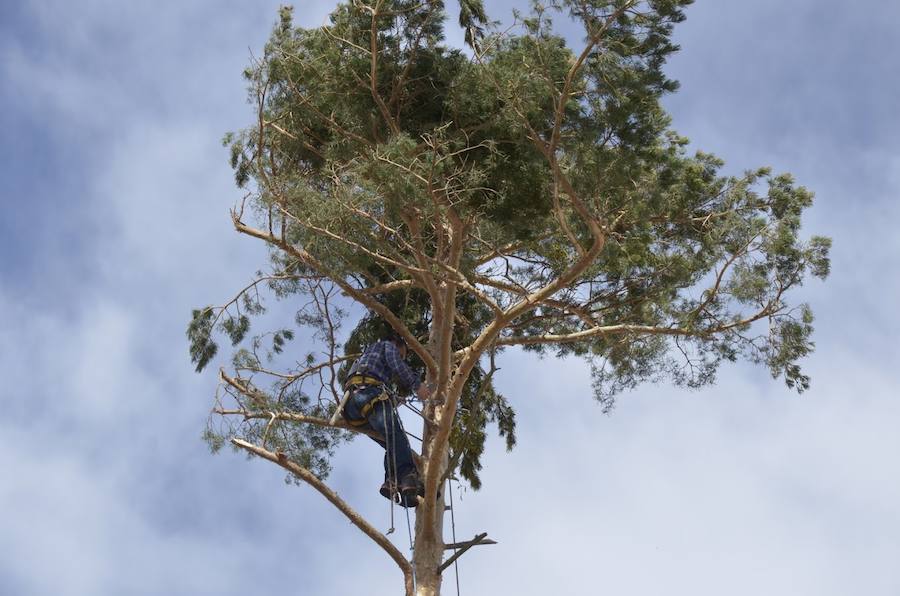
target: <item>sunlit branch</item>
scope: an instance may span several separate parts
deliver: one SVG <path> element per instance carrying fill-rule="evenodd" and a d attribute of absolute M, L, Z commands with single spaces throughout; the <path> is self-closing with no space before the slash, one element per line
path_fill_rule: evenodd
<path fill-rule="evenodd" d="M 232 216 L 233 222 L 237 231 L 246 235 L 260 239 L 281 249 L 290 254 L 306 265 L 330 279 L 350 297 L 359 303 L 380 315 L 397 333 L 403 337 L 410 349 L 416 353 L 426 365 L 432 368 L 436 368 L 436 363 L 431 355 L 400 319 L 385 306 L 374 298 L 359 291 L 340 276 L 331 271 L 304 249 L 293 245 L 269 232 L 246 225 L 241 220 L 239 212 L 233 211 Z"/>
<path fill-rule="evenodd" d="M 386 294 L 396 291 L 407 290 L 415 286 L 412 280 L 407 279 L 405 280 L 398 280 L 374 286 L 360 288 L 359 291 L 364 294 L 371 295 Z"/>
<path fill-rule="evenodd" d="M 600 336 L 629 334 L 644 335 L 661 335 L 706 338 L 740 328 L 759 320 L 776 314 L 779 308 L 777 296 L 759 311 L 751 316 L 728 323 L 722 323 L 714 327 L 695 330 L 672 327 L 622 324 L 599 327 L 595 327 L 572 333 L 559 335 L 551 334 L 535 335 L 524 337 L 501 337 L 496 341 L 496 345 L 525 345 L 567 343 L 577 342 Z"/>
<path fill-rule="evenodd" d="M 339 420 L 333 424 L 328 420 L 323 418 L 278 410 L 255 410 L 239 408 L 215 408 L 212 412 L 218 415 L 239 417 L 245 420 L 268 419 L 312 425 L 320 427 L 352 432 L 378 439 L 384 439 L 378 432 L 355 427 L 343 420 Z"/>
<path fill-rule="evenodd" d="M 569 69 L 559 96 L 554 116 L 554 123 L 547 146 L 548 152 L 555 153 L 559 140 L 559 136 L 567 104 L 570 98 L 571 89 L 576 75 L 596 46 L 600 43 L 609 27 L 627 10 L 634 6 L 634 0 L 629 0 L 613 13 L 607 17 L 601 27 L 593 32 L 589 32 L 588 42 Z"/>
<path fill-rule="evenodd" d="M 343 514 L 354 525 L 370 538 L 388 554 L 398 566 L 404 575 L 407 595 L 413 596 L 412 565 L 385 535 L 380 532 L 351 507 L 335 492 L 310 471 L 287 458 L 284 454 L 272 452 L 259 446 L 239 438 L 234 438 L 230 441 L 236 446 L 282 467 L 298 478 L 311 486 L 322 495 Z"/>
<path fill-rule="evenodd" d="M 600 226 L 595 224 L 590 228 L 595 239 L 590 250 L 552 281 L 506 309 L 503 314 L 496 317 L 464 352 L 452 378 L 447 401 L 442 407 L 443 415 L 435 435 L 433 444 L 437 446 L 429 455 L 428 472 L 425 479 L 425 497 L 423 505 L 423 514 L 430 520 L 435 514 L 433 503 L 440 478 L 438 462 L 445 458 L 456 409 L 464 384 L 486 349 L 493 344 L 503 329 L 508 323 L 527 311 L 532 309 L 544 299 L 553 295 L 558 291 L 572 282 L 585 271 L 601 252 L 605 243 L 605 236 Z"/>
<path fill-rule="evenodd" d="M 302 379 L 316 373 L 321 369 L 339 364 L 343 362 L 355 359 L 361 354 L 353 353 L 340 357 L 335 357 L 331 360 L 312 366 L 306 368 L 301 371 L 294 373 L 282 373 L 261 367 L 253 366 L 242 366 L 236 367 L 240 370 L 245 370 L 251 372 L 264 374 L 291 382 Z"/>
<path fill-rule="evenodd" d="M 400 128 L 391 114 L 389 109 L 380 95 L 377 85 L 378 59 L 378 28 L 377 24 L 381 5 L 381 0 L 377 0 L 374 7 L 371 11 L 370 46 L 370 88 L 372 96 L 379 110 L 390 129 L 392 134 L 396 135 L 400 132 Z"/>
<path fill-rule="evenodd" d="M 327 229 L 313 224 L 307 219 L 301 218 L 293 214 L 282 206 L 278 206 L 279 211 L 286 217 L 294 221 L 299 225 L 312 232 L 323 237 L 339 242 L 345 245 L 371 257 L 375 260 L 386 265 L 400 269 L 411 275 L 421 276 L 427 272 L 422 269 L 402 262 L 374 251 L 365 246 L 346 237 L 335 233 Z"/>

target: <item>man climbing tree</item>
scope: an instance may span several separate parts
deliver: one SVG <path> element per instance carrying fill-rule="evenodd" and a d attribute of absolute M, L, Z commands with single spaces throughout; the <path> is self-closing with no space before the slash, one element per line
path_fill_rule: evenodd
<path fill-rule="evenodd" d="M 677 87 L 662 71 L 667 56 L 677 49 L 670 36 L 690 0 L 555 0 L 518 17 L 512 30 L 494 32 L 478 0 L 464 0 L 459 18 L 470 50 L 450 49 L 443 43 L 444 13 L 441 1 L 357 0 L 337 7 L 327 25 L 312 29 L 296 28 L 286 7 L 262 55 L 245 72 L 257 114 L 250 128 L 226 137 L 237 182 L 248 194 L 232 214 L 235 230 L 270 247 L 271 265 L 226 303 L 196 310 L 188 329 L 192 359 L 200 371 L 216 356 L 218 332 L 237 347 L 229 370 L 220 369 L 222 384 L 207 437 L 213 450 L 226 443 L 284 467 L 292 480 L 312 486 L 386 551 L 402 571 L 407 594 L 439 595 L 444 552 L 442 484 L 455 477 L 477 488 L 486 426 L 495 422 L 511 447 L 514 441 L 513 403 L 493 389 L 497 360 L 512 347 L 586 359 L 592 368 L 595 397 L 609 410 L 617 393 L 650 379 L 692 387 L 713 383 L 719 363 L 744 358 L 764 365 L 800 392 L 809 385 L 797 362 L 811 351 L 812 314 L 806 305 L 789 304 L 790 292 L 810 276 L 827 276 L 829 239 L 800 237 L 800 219 L 813 194 L 763 167 L 734 177 L 721 174 L 722 161 L 706 153 L 687 154 L 687 140 L 673 132 L 659 99 Z M 373 432 L 332 417 L 342 398 L 349 364 L 382 335 L 384 323 L 409 346 L 411 365 L 434 391 L 424 407 L 418 466 L 424 495 L 416 509 L 413 561 L 325 484 L 333 451 L 350 436 Z M 248 337 L 252 317 L 262 316 L 264 290 L 300 306 L 293 323 Z M 553 29 L 551 17 L 571 19 L 583 27 L 583 43 L 573 51 Z M 299 362 L 287 358 L 283 348 L 299 328 L 311 347 Z M 342 326 L 352 304 L 368 313 L 349 334 Z"/>
<path fill-rule="evenodd" d="M 360 429 L 369 429 L 377 433 L 373 438 L 385 448 L 384 466 L 385 478 L 379 492 L 383 496 L 391 500 L 397 499 L 404 507 L 415 507 L 420 490 L 420 480 L 409 443 L 391 396 L 384 386 L 393 378 L 398 378 L 403 388 L 417 393 L 420 399 L 427 400 L 430 394 L 427 388 L 405 363 L 407 348 L 405 343 L 399 335 L 391 334 L 388 338 L 372 344 L 356 361 L 351 368 L 345 386 L 346 394 L 339 407 L 344 419 L 351 425 Z"/>

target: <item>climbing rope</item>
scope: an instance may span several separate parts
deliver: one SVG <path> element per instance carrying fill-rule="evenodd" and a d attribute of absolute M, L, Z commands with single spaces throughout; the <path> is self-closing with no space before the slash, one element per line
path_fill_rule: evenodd
<path fill-rule="evenodd" d="M 403 404 L 406 408 L 412 411 L 422 418 L 425 418 L 424 412 L 413 406 L 408 402 L 410 401 L 404 401 Z"/>
<path fill-rule="evenodd" d="M 394 501 L 393 492 L 390 495 L 390 505 L 389 503 L 391 526 L 387 533 L 389 535 L 395 531 L 394 516 Z M 388 484 L 388 489 L 392 490 L 393 487 L 391 471 L 390 465 L 389 468 L 386 472 L 386 481 Z M 393 456 L 393 470 L 396 471 L 396 453 L 392 450 Z M 391 416 L 390 425 L 391 428 L 390 433 L 392 435 L 394 431 L 393 426 L 394 421 L 393 416 Z M 387 404 L 382 401 L 382 410 L 384 415 L 386 415 Z M 387 436 L 385 446 L 387 450 L 391 437 Z M 393 476 L 397 476 L 395 472 Z"/>
<path fill-rule="evenodd" d="M 408 534 L 410 545 L 410 551 L 414 553 L 414 546 L 411 527 L 409 512 L 409 508 L 406 508 L 406 514 L 407 522 Z M 412 559 L 411 562 L 412 564 Z"/>
<path fill-rule="evenodd" d="M 416 590 L 416 581 L 415 568 L 413 564 L 414 552 L 414 544 L 412 532 L 412 526 L 410 520 L 409 507 L 405 507 L 409 543 L 410 557 L 410 562 L 412 569 L 413 590 Z M 385 408 L 391 407 L 391 432 L 393 437 L 394 430 L 394 420 L 396 419 L 401 431 L 408 435 L 404 427 L 402 419 L 394 408 L 393 404 L 393 400 L 389 400 L 391 405 L 384 403 Z M 392 448 L 393 460 L 393 470 L 394 478 L 396 482 L 395 486 L 398 490 L 400 482 L 396 461 L 396 450 Z M 393 511 L 394 501 L 392 492 L 391 504 L 392 518 L 393 520 Z"/>
<path fill-rule="evenodd" d="M 392 534 L 395 530 L 394 515 L 393 506 L 393 502 L 389 503 L 390 513 L 390 528 L 386 531 L 386 535 Z"/>
<path fill-rule="evenodd" d="M 452 483 L 448 477 L 447 482 L 447 488 L 449 496 L 449 509 L 451 516 L 451 530 L 454 547 L 454 555 L 457 551 L 457 540 L 455 524 L 455 513 Z M 394 430 L 394 421 L 395 417 L 400 426 L 400 430 L 405 434 L 422 442 L 422 439 L 405 430 L 402 419 L 394 406 L 383 403 L 384 408 L 391 407 L 391 432 L 393 437 Z M 414 544 L 409 510 L 408 506 L 405 511 L 407 523 L 407 527 L 411 556 L 410 563 L 414 555 Z M 422 418 L 427 421 L 424 411 L 412 406 L 407 400 L 399 402 Z M 460 588 L 458 566 L 458 560 L 453 561 L 457 596 L 461 593 Z M 389 533 L 394 532 L 394 506 L 395 502 L 392 494 L 391 503 L 391 527 Z M 393 470 L 395 477 L 397 476 L 396 451 L 392 449 L 393 457 Z M 412 577 L 414 591 L 416 587 L 416 579 L 414 567 Z M 391 393 L 391 397 L 395 398 L 397 394 Z M 399 487 L 399 477 L 396 483 Z M 389 400 L 393 404 L 395 400 Z"/>
<path fill-rule="evenodd" d="M 456 545 L 457 541 L 455 526 L 455 517 L 453 496 L 452 483 L 448 477 L 447 484 L 450 503 L 451 524 L 453 544 Z M 457 596 L 460 596 L 460 589 L 458 569 L 458 560 L 454 560 L 455 583 L 456 583 Z M 454 545 L 454 554 L 458 551 Z"/>

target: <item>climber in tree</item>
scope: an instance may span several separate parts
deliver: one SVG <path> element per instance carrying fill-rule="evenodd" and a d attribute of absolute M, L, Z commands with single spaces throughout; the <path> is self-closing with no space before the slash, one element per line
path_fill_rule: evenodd
<path fill-rule="evenodd" d="M 393 333 L 369 346 L 351 367 L 345 386 L 349 396 L 343 409 L 343 417 L 354 427 L 373 430 L 382 437 L 373 439 L 385 448 L 384 466 L 385 480 L 379 491 L 386 498 L 399 501 L 404 507 L 414 507 L 418 504 L 417 495 L 422 492 L 418 473 L 409 443 L 385 384 L 393 379 L 423 400 L 427 400 L 431 392 L 405 362 L 408 347 L 400 336 Z"/>

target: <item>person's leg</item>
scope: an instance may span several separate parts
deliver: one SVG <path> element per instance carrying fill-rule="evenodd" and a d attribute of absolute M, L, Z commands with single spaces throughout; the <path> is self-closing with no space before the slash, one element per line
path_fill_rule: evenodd
<path fill-rule="evenodd" d="M 403 431 L 398 415 L 389 401 L 385 400 L 375 403 L 368 414 L 367 423 L 360 427 L 374 431 L 385 439 L 370 437 L 385 449 L 384 462 L 385 480 L 379 491 L 385 498 L 394 500 L 400 492 L 400 502 L 407 507 L 415 507 L 417 503 L 416 494 L 419 483 L 417 471 L 408 439 Z M 365 404 L 378 396 L 383 390 L 379 387 L 371 387 L 354 393 L 345 406 L 344 415 L 347 420 L 357 420 L 361 418 L 362 409 Z"/>
<path fill-rule="evenodd" d="M 347 421 L 356 420 L 361 420 L 363 417 L 361 412 L 365 404 L 380 393 L 380 387 L 376 386 L 367 386 L 362 388 L 354 390 L 344 406 L 343 416 Z"/>
<path fill-rule="evenodd" d="M 386 498 L 393 501 L 397 500 L 398 487 L 397 476 L 394 469 L 393 449 L 389 447 L 390 442 L 372 437 L 376 441 L 385 449 L 383 461 L 384 471 L 384 480 L 378 492 Z M 391 430 L 394 422 L 385 416 L 384 408 L 387 401 L 382 401 L 375 404 L 368 417 L 366 427 L 378 433 L 385 438 L 392 436 Z"/>
<path fill-rule="evenodd" d="M 415 473 L 416 469 L 408 439 L 403 431 L 399 417 L 390 403 L 386 400 L 376 404 L 369 416 L 368 420 L 371 427 L 385 437 L 386 452 L 384 461 L 386 478 L 390 479 L 394 482 L 401 481 L 411 473 Z"/>
<path fill-rule="evenodd" d="M 416 507 L 418 503 L 418 496 L 421 492 L 421 485 L 407 436 L 403 430 L 399 416 L 390 402 L 385 401 L 378 404 L 369 418 L 371 424 L 383 427 L 386 439 L 385 470 L 387 479 L 381 490 L 381 494 L 394 500 L 399 493 L 399 503 L 405 507 Z"/>
<path fill-rule="evenodd" d="M 362 407 L 369 401 L 378 395 L 380 388 L 376 387 L 372 387 L 357 391 L 350 397 L 345 405 L 343 414 L 346 420 L 358 420 L 362 419 Z M 366 423 L 355 428 L 375 431 L 384 436 L 383 430 L 373 428 L 368 419 Z M 371 435 L 367 435 L 384 449 L 386 449 L 385 441 L 381 438 Z"/>

